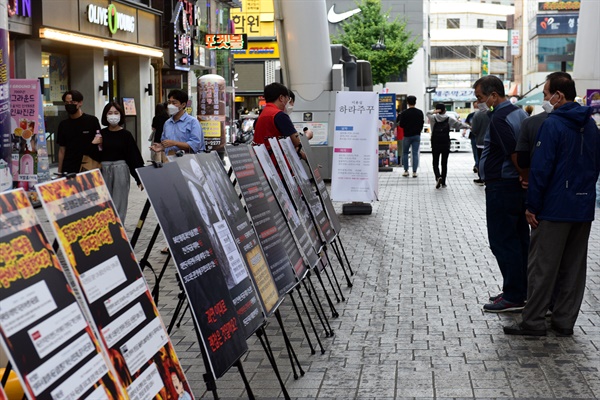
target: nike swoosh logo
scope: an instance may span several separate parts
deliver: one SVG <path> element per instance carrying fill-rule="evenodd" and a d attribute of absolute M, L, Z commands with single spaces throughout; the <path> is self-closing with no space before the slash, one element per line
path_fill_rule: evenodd
<path fill-rule="evenodd" d="M 359 8 L 354 9 L 346 12 L 340 13 L 339 14 L 334 11 L 335 4 L 329 9 L 328 16 L 328 21 L 333 24 L 338 23 L 356 14 L 361 12 L 361 9 Z"/>

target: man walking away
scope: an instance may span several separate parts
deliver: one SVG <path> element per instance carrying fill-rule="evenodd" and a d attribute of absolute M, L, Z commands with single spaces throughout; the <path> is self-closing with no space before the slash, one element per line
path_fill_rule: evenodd
<path fill-rule="evenodd" d="M 413 177 L 416 178 L 419 161 L 419 150 L 421 138 L 421 134 L 424 124 L 424 117 L 423 112 L 415 107 L 416 103 L 416 97 L 411 95 L 407 97 L 408 109 L 402 112 L 399 117 L 399 125 L 404 129 L 404 136 L 402 154 L 402 164 L 404 168 L 403 177 L 409 177 L 408 167 L 409 169 L 408 163 L 409 151 L 412 146 L 412 163 Z"/>
<path fill-rule="evenodd" d="M 427 113 L 430 122 L 431 130 L 431 141 L 433 161 L 433 166 L 436 182 L 436 190 L 441 187 L 446 188 L 447 164 L 451 144 L 449 134 L 451 129 L 468 129 L 470 126 L 455 119 L 446 114 L 446 106 L 442 103 L 438 103 L 434 111 Z M 441 154 L 441 174 L 439 168 L 440 158 Z"/>
<path fill-rule="evenodd" d="M 483 104 L 476 101 L 472 104 L 476 107 L 476 111 L 472 119 L 471 126 L 471 134 L 476 137 L 477 167 L 478 178 L 473 180 L 473 182 L 483 187 L 484 182 L 481 178 L 481 174 L 479 172 L 479 162 L 482 155 L 484 144 L 484 138 L 489 125 L 489 117 L 487 111 L 487 107 L 484 102 Z"/>
<path fill-rule="evenodd" d="M 496 312 L 521 311 L 527 296 L 527 257 L 529 245 L 529 230 L 525 216 L 525 191 L 520 185 L 518 172 L 512 162 L 511 155 L 514 151 L 522 122 L 528 116 L 525 112 L 508 101 L 505 95 L 503 82 L 495 76 L 489 75 L 476 81 L 473 87 L 481 109 L 489 109 L 490 122 L 484 138 L 484 147 L 479 165 L 480 175 L 486 186 L 486 214 L 488 237 L 491 249 L 498 263 L 503 279 L 502 293 L 490 297 L 490 303 L 483 306 L 484 312 Z"/>
<path fill-rule="evenodd" d="M 573 329 L 582 303 L 586 280 L 588 242 L 595 209 L 595 185 L 600 169 L 600 133 L 591 117 L 592 109 L 574 102 L 576 91 L 574 82 L 568 73 L 556 72 L 548 75 L 544 90 L 544 109 L 549 115 L 542 125 L 536 139 L 536 147 L 530 167 L 526 217 L 532 228 L 528 270 L 528 300 L 523 311 L 523 319 L 520 324 L 503 328 L 506 334 L 540 336 L 546 335 L 545 317 L 555 284 L 559 281 L 551 321 L 551 329 L 559 336 L 569 336 L 573 334 Z"/>

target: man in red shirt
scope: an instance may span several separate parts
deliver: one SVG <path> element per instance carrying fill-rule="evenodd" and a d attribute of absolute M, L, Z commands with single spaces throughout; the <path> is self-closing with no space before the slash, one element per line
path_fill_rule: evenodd
<path fill-rule="evenodd" d="M 305 159 L 305 154 L 301 151 L 301 144 L 299 139 L 299 135 L 288 114 L 285 112 L 286 106 L 290 100 L 289 90 L 282 84 L 276 82 L 265 86 L 264 93 L 264 97 L 267 104 L 261 112 L 255 124 L 255 128 L 253 144 L 265 144 L 267 150 L 271 153 L 270 146 L 267 139 L 274 137 L 279 138 L 290 137 L 300 156 Z"/>

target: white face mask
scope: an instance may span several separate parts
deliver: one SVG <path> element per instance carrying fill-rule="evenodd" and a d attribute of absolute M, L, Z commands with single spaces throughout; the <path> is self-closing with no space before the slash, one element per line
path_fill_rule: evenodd
<path fill-rule="evenodd" d="M 173 116 L 179 112 L 180 110 L 178 107 L 172 104 L 170 104 L 167 106 L 168 114 L 171 116 Z"/>
<path fill-rule="evenodd" d="M 487 102 L 481 102 L 477 104 L 479 111 L 486 112 L 490 109 L 489 108 L 486 103 Z"/>
<path fill-rule="evenodd" d="M 292 115 L 291 114 L 293 111 L 294 106 L 292 105 L 288 102 L 285 107 L 285 111 L 288 115 Z"/>
<path fill-rule="evenodd" d="M 545 112 L 549 114 L 550 113 L 554 110 L 554 105 L 550 101 L 556 94 L 555 92 L 548 101 L 544 100 L 541 106 Z"/>
<path fill-rule="evenodd" d="M 121 118 L 120 115 L 107 115 L 106 119 L 109 124 L 109 125 L 114 126 L 118 125 L 119 122 Z"/>

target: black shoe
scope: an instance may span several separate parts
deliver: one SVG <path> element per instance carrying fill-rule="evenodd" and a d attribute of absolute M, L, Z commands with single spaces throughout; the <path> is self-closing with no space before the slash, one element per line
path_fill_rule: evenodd
<path fill-rule="evenodd" d="M 161 254 L 165 254 L 166 255 L 170 253 L 170 251 L 168 247 L 166 247 L 160 251 Z"/>
<path fill-rule="evenodd" d="M 484 185 L 484 181 L 480 179 L 474 179 L 473 182 L 478 185 L 482 186 Z"/>
<path fill-rule="evenodd" d="M 478 173 L 478 168 L 477 167 L 473 167 L 473 173 Z"/>
<path fill-rule="evenodd" d="M 498 299 L 502 297 L 503 293 L 503 292 L 500 293 L 494 296 L 490 296 L 489 298 L 489 302 L 492 303 L 496 301 Z"/>
<path fill-rule="evenodd" d="M 436 189 L 439 189 L 442 185 L 442 179 L 441 177 L 437 179 L 436 186 L 435 185 Z"/>
<path fill-rule="evenodd" d="M 574 330 L 571 328 L 560 328 L 556 326 L 553 324 L 551 324 L 551 329 L 555 332 L 556 336 L 563 337 L 571 336 L 574 334 Z"/>
<path fill-rule="evenodd" d="M 446 184 L 442 184 L 442 188 L 446 188 L 448 186 Z"/>
<path fill-rule="evenodd" d="M 502 327 L 505 334 L 510 335 L 536 336 L 546 336 L 546 329 L 541 330 L 525 328 L 520 324 L 514 324 L 516 325 Z"/>

